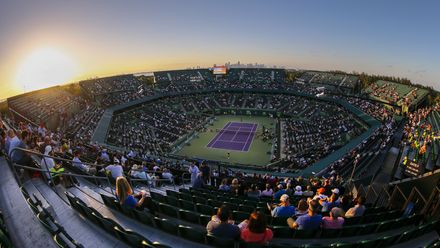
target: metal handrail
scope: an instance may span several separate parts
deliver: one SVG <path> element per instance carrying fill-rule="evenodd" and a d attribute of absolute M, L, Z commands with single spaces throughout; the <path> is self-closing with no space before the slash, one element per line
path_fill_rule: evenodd
<path fill-rule="evenodd" d="M 395 196 L 399 193 L 400 193 L 400 196 L 403 197 L 405 203 L 408 199 L 403 192 L 398 186 L 396 186 L 393 191 L 390 197 L 389 207 L 393 207 Z"/>
<path fill-rule="evenodd" d="M 32 167 L 20 165 L 12 161 L 11 160 L 13 168 L 14 167 L 18 167 L 41 172 L 48 173 L 51 180 L 52 182 L 52 174 L 67 175 L 77 177 L 89 178 L 97 180 L 98 179 L 103 179 L 107 180 L 109 186 L 111 183 L 108 177 L 102 177 L 90 175 L 86 175 L 78 174 L 67 172 L 62 173 L 60 172 L 51 172 L 47 166 L 47 162 L 43 159 L 46 169 L 40 169 Z M 15 149 L 14 147 L 10 153 L 11 158 L 15 151 L 21 151 L 45 158 L 50 158 L 55 159 L 60 161 L 64 161 L 69 163 L 73 163 L 73 161 L 71 160 L 66 159 L 52 156 L 43 154 L 27 149 L 16 147 Z M 90 166 L 96 167 L 98 165 L 87 163 L 80 162 L 83 164 Z M 21 183 L 19 178 L 15 170 L 13 170 L 16 176 L 20 183 Z M 111 192 L 114 196 L 114 192 L 112 187 L 110 187 Z M 41 167 L 41 163 L 39 163 L 40 165 Z"/>
<path fill-rule="evenodd" d="M 133 182 L 147 182 L 147 184 L 146 184 L 148 188 L 149 192 L 151 192 L 151 189 L 150 182 L 162 182 L 160 181 L 166 182 L 170 182 L 170 180 L 168 179 L 150 179 L 132 178 L 127 178 L 128 181 Z M 173 186 L 174 190 L 176 190 L 176 186 L 174 180 L 174 176 L 171 181 Z"/>

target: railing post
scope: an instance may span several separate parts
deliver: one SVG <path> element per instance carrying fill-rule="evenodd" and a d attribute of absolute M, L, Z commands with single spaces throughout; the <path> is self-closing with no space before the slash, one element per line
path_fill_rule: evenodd
<path fill-rule="evenodd" d="M 54 182 L 50 171 L 47 165 L 47 163 L 45 159 L 46 158 L 45 156 L 47 155 L 43 155 L 43 159 L 42 159 L 44 162 L 46 169 L 48 172 L 50 181 L 51 181 L 54 186 Z"/>

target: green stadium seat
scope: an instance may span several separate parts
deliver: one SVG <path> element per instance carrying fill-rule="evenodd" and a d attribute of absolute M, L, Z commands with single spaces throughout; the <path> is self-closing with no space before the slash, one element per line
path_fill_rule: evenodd
<path fill-rule="evenodd" d="M 180 235 L 182 238 L 201 243 L 205 243 L 205 241 L 206 231 L 197 230 L 197 229 L 187 226 L 179 225 L 178 227 Z"/>
<path fill-rule="evenodd" d="M 141 235 L 135 232 L 128 230 L 121 229 L 116 226 L 115 225 L 114 230 L 115 232 L 117 237 L 128 244 L 132 247 L 139 247 L 143 245 L 141 244 L 145 242 L 147 243 L 151 243 L 151 241 L 150 241 Z"/>
<path fill-rule="evenodd" d="M 162 244 L 158 242 L 153 242 L 152 244 L 144 243 L 143 242 L 142 247 L 149 248 L 171 248 L 173 247 Z"/>
<path fill-rule="evenodd" d="M 56 223 L 53 219 L 51 219 L 49 215 L 47 215 L 43 212 L 41 212 L 37 214 L 37 218 L 39 221 L 45 228 L 47 230 L 53 235 L 59 232 L 60 231 L 62 231 L 62 227 Z"/>
<path fill-rule="evenodd" d="M 393 225 L 394 221 L 391 220 L 389 221 L 380 222 L 377 228 L 376 232 L 381 232 L 385 231 L 390 230 Z"/>
<path fill-rule="evenodd" d="M 343 227 L 340 231 L 340 237 L 344 237 L 355 236 L 358 231 L 358 226 L 345 226 L 347 227 Z"/>
<path fill-rule="evenodd" d="M 195 206 L 193 202 L 184 200 L 180 199 L 182 200 L 179 200 L 179 204 L 180 208 L 181 208 L 185 210 L 193 211 L 195 210 Z"/>
<path fill-rule="evenodd" d="M 337 238 L 339 236 L 340 230 L 341 229 L 322 229 L 320 234 L 320 238 L 324 238 L 322 239 L 329 238 Z"/>
<path fill-rule="evenodd" d="M 179 199 L 181 199 L 192 202 L 193 200 L 192 195 L 183 193 L 182 192 L 179 196 Z"/>
<path fill-rule="evenodd" d="M 334 243 L 330 245 L 330 247 L 334 248 L 338 247 L 336 248 L 357 248 L 357 244 L 345 243 Z"/>
<path fill-rule="evenodd" d="M 179 211 L 179 215 L 181 219 L 192 223 L 198 224 L 200 223 L 199 220 L 200 214 L 191 211 L 180 209 Z"/>
<path fill-rule="evenodd" d="M 286 226 L 274 226 L 271 228 L 274 234 L 274 237 L 279 238 L 292 238 L 293 236 L 293 230 Z"/>
<path fill-rule="evenodd" d="M 150 196 L 152 199 L 161 203 L 165 203 L 167 202 L 166 198 L 167 197 L 159 193 L 155 192 L 150 192 Z"/>
<path fill-rule="evenodd" d="M 387 247 L 392 245 L 395 244 L 398 239 L 399 239 L 400 235 L 394 235 L 390 236 L 385 236 L 379 239 L 378 247 Z"/>
<path fill-rule="evenodd" d="M 273 226 L 287 226 L 287 218 L 285 217 L 272 217 L 271 224 Z"/>
<path fill-rule="evenodd" d="M 76 200 L 76 204 L 79 208 L 82 214 L 93 222 L 98 223 L 99 223 L 99 220 L 94 217 L 97 216 L 101 218 L 103 218 L 100 213 L 97 212 L 92 210 L 77 199 Z"/>
<path fill-rule="evenodd" d="M 294 230 L 294 232 L 293 237 L 297 239 L 311 239 L 315 237 L 317 232 L 316 230 L 302 230 L 296 229 L 298 230 Z"/>
<path fill-rule="evenodd" d="M 359 224 L 362 218 L 363 217 L 354 217 L 350 218 L 346 218 L 344 222 L 344 226 L 354 225 Z"/>
<path fill-rule="evenodd" d="M 417 233 L 417 229 L 413 229 L 413 230 L 406 231 L 401 234 L 400 237 L 397 242 L 400 243 L 408 241 L 412 239 Z"/>
<path fill-rule="evenodd" d="M 196 207 L 197 212 L 201 213 L 202 214 L 209 215 L 213 215 L 214 213 L 214 208 L 211 206 L 198 203 L 197 202 Z"/>
<path fill-rule="evenodd" d="M 168 196 L 174 197 L 178 199 L 179 197 L 179 192 L 178 192 L 171 190 L 166 190 L 167 197 Z"/>
<path fill-rule="evenodd" d="M 171 205 L 172 206 L 179 206 L 179 199 L 175 197 L 171 196 L 167 196 L 167 204 Z"/>
<path fill-rule="evenodd" d="M 241 204 L 240 206 L 239 204 L 239 211 L 247 212 L 248 213 L 252 213 L 255 209 L 255 207 L 254 206 L 250 206 Z"/>
<path fill-rule="evenodd" d="M 206 226 L 211 219 L 213 217 L 209 215 L 206 215 L 200 214 L 199 219 L 199 223 L 204 226 Z"/>
<path fill-rule="evenodd" d="M 100 226 L 109 233 L 114 235 L 115 233 L 116 235 L 115 228 L 116 226 L 119 230 L 123 230 L 125 229 L 112 220 L 108 218 L 104 217 L 101 217 L 95 214 L 97 213 L 93 212 L 92 214 L 96 220 L 97 224 L 98 222 Z"/>
<path fill-rule="evenodd" d="M 360 241 L 358 247 L 361 248 L 373 248 L 378 247 L 376 246 L 380 243 L 380 239 L 374 239 L 370 240 L 364 240 Z"/>
<path fill-rule="evenodd" d="M 221 248 L 228 247 L 234 247 L 235 245 L 235 240 L 233 239 L 229 239 L 216 237 L 213 235 L 208 234 L 207 236 L 206 234 L 206 238 L 208 245 Z"/>
<path fill-rule="evenodd" d="M 268 248 L 273 246 L 267 245 L 266 245 L 255 243 L 247 243 L 242 241 L 242 242 L 239 243 L 239 248 Z"/>
<path fill-rule="evenodd" d="M 153 220 L 153 216 L 149 212 L 145 210 L 141 211 L 141 210 L 134 209 L 133 211 L 135 218 L 136 219 L 144 224 L 148 225 L 149 226 L 154 226 Z"/>
<path fill-rule="evenodd" d="M 179 217 L 178 213 L 178 209 L 174 207 L 167 204 L 159 203 L 159 208 L 160 212 L 161 212 L 166 215 L 172 217 L 177 218 Z"/>
<path fill-rule="evenodd" d="M 40 214 L 40 211 L 38 207 L 31 199 L 32 198 L 30 198 L 26 199 L 26 200 L 29 206 L 36 216 L 39 212 Z"/>
<path fill-rule="evenodd" d="M 370 224 L 360 225 L 358 229 L 357 235 L 367 235 L 375 232 L 378 227 L 378 224 L 376 223 L 372 223 Z"/>
<path fill-rule="evenodd" d="M 223 203 L 223 202 L 211 199 L 208 200 L 208 205 L 212 206 L 213 207 L 218 207 L 222 205 Z"/>
<path fill-rule="evenodd" d="M 301 245 L 296 246 L 292 244 L 288 243 L 273 243 L 269 246 L 272 248 L 301 248 Z"/>
<path fill-rule="evenodd" d="M 249 213 L 240 211 L 233 211 L 233 219 L 237 222 L 239 223 L 240 222 L 244 220 L 250 219 L 249 218 Z"/>
<path fill-rule="evenodd" d="M 163 219 L 156 217 L 154 217 L 154 221 L 157 227 L 163 231 L 174 235 L 178 235 L 178 228 L 177 224 L 167 219 Z"/>
<path fill-rule="evenodd" d="M 179 188 L 179 192 L 184 193 L 190 194 L 192 192 L 188 189 L 184 188 Z"/>
<path fill-rule="evenodd" d="M 207 203 L 207 198 L 205 198 L 194 196 L 193 198 L 193 202 L 196 203 L 204 204 Z"/>
<path fill-rule="evenodd" d="M 30 196 L 27 190 L 22 186 L 21 185 L 20 189 L 22 193 L 26 200 L 29 198 L 30 198 Z"/>
<path fill-rule="evenodd" d="M 62 232 L 60 233 L 58 233 L 53 236 L 53 239 L 56 245 L 61 248 L 72 248 L 70 247 L 79 248 L 83 248 L 83 246 L 75 241 L 73 240 L 68 239 L 64 233 Z"/>
<path fill-rule="evenodd" d="M 129 208 L 125 206 L 121 205 L 120 208 L 122 213 L 127 216 L 133 218 L 135 217 L 133 210 L 134 209 Z"/>
<path fill-rule="evenodd" d="M 118 203 L 114 197 L 113 197 L 102 194 L 101 193 L 101 197 L 105 205 L 113 209 L 118 210 L 119 210 L 119 204 L 120 206 L 119 201 Z"/>

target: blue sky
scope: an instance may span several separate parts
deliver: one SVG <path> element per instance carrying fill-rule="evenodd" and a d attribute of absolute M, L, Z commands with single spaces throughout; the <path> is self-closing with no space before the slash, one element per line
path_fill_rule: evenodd
<path fill-rule="evenodd" d="M 139 1 L 86 0 L 66 1 L 44 0 L 1 0 L 0 18 L 0 86 L 4 89 L 3 96 L 16 93 L 20 87 L 16 81 L 17 70 L 29 54 L 41 47 L 50 47 L 63 52 L 77 64 L 76 76 L 68 80 L 130 72 L 182 68 L 199 65 L 208 66 L 229 61 L 256 62 L 293 68 L 355 71 L 407 77 L 415 82 L 433 86 L 440 90 L 440 14 L 440 1 L 404 1 L 390 0 L 356 1 L 350 0 L 290 1 L 236 0 L 210 1 L 183 0 Z"/>

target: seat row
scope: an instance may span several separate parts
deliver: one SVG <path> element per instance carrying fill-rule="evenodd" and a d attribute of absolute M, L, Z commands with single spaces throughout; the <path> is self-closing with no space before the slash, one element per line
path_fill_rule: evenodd
<path fill-rule="evenodd" d="M 172 205 L 186 210 L 195 211 L 207 215 L 211 215 L 215 213 L 217 208 L 223 205 L 227 205 L 234 213 L 234 215 L 239 215 L 239 219 L 234 216 L 234 220 L 240 220 L 247 219 L 254 210 L 260 211 L 270 215 L 266 202 L 259 202 L 255 205 L 253 202 L 241 201 L 241 204 L 234 204 L 238 200 L 223 198 L 220 200 L 214 200 L 212 195 L 207 195 L 203 198 L 198 196 L 190 195 L 186 193 L 177 192 L 170 190 L 166 190 L 167 196 L 165 196 L 155 192 L 151 192 L 150 195 L 153 199 L 161 203 Z M 346 226 L 350 225 L 363 224 L 392 220 L 401 216 L 401 212 L 397 210 L 385 211 L 378 211 L 372 211 L 361 217 L 347 218 L 344 224 Z M 286 218 L 270 218 L 268 222 L 272 225 L 287 225 Z M 323 213 L 324 216 L 329 214 L 327 213 Z"/>
<path fill-rule="evenodd" d="M 67 192 L 65 192 L 66 195 L 71 207 L 88 219 L 93 223 L 110 234 L 116 236 L 120 240 L 124 242 L 133 247 L 159 248 L 169 248 L 168 246 L 155 242 L 149 240 L 138 233 L 128 229 L 124 228 L 113 220 L 102 215 L 94 209 L 88 206 L 82 200 L 71 194 Z"/>
<path fill-rule="evenodd" d="M 28 205 L 44 228 L 52 235 L 54 241 L 58 247 L 65 248 L 72 247 L 79 248 L 83 248 L 83 246 L 71 237 L 65 230 L 62 225 L 57 222 L 49 211 L 44 207 L 43 208 L 42 200 L 38 198 L 35 194 L 31 197 L 28 192 L 24 187 L 20 187 L 21 191 Z"/>
<path fill-rule="evenodd" d="M 6 228 L 6 226 L 4 222 L 3 214 L 0 210 L 0 247 L 11 248 L 13 247 L 10 239 L 9 234 Z"/>
<path fill-rule="evenodd" d="M 155 217 L 147 211 L 141 211 L 134 209 L 129 209 L 122 206 L 118 203 L 114 197 L 101 195 L 105 205 L 145 224 L 154 226 L 167 233 L 180 236 L 185 239 L 218 247 L 251 247 L 255 248 L 264 247 L 282 248 L 293 247 L 334 247 L 365 248 L 385 247 L 396 244 L 408 241 L 433 230 L 434 226 L 438 226 L 438 222 L 428 223 L 417 227 L 413 227 L 409 230 L 401 234 L 389 235 L 381 235 L 378 233 L 377 238 L 369 240 L 361 240 L 355 243 L 334 243 L 328 246 L 308 244 L 309 245 L 297 245 L 290 243 L 286 243 L 286 240 L 278 240 L 266 245 L 248 244 L 231 239 L 220 238 L 207 234 L 205 230 L 188 226 L 179 225 L 170 219 Z M 205 225 L 210 220 L 210 216 L 197 213 L 181 209 L 178 212 L 178 218 L 196 224 Z M 289 230 L 288 238 L 310 238 L 309 234 L 301 230 Z M 355 226 L 351 228 L 351 235 L 368 234 L 367 231 L 360 231 L 365 225 Z M 406 223 L 420 222 L 420 216 L 415 215 L 405 219 Z M 334 234 L 332 238 L 343 237 L 339 234 Z M 330 234 L 324 234 L 327 238 L 331 238 Z M 279 233 L 275 226 L 274 234 Z M 164 203 L 161 207 L 167 215 L 167 210 L 163 209 Z M 393 223 L 392 227 L 396 227 L 397 223 Z M 159 211 L 161 211 L 160 202 L 159 204 Z M 344 233 L 350 234 L 348 230 Z M 313 237 L 322 237 L 318 235 Z"/>

